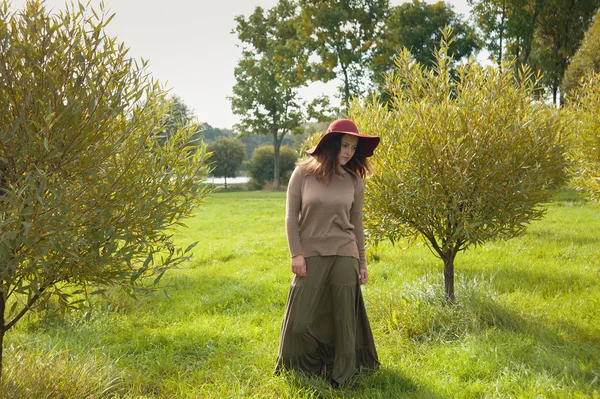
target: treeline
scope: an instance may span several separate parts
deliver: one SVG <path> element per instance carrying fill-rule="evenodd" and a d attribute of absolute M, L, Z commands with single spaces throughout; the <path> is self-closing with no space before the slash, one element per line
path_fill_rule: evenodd
<path fill-rule="evenodd" d="M 281 0 L 271 9 L 256 8 L 250 16 L 238 15 L 236 32 L 241 43 L 242 55 L 234 72 L 236 79 L 231 98 L 232 110 L 242 119 L 234 128 L 236 133 L 244 135 L 269 135 L 274 146 L 274 186 L 279 184 L 280 168 L 279 149 L 286 136 L 302 133 L 307 121 L 326 121 L 346 114 L 351 101 L 376 98 L 385 103 L 391 98 L 385 77 L 395 68 L 396 56 L 404 47 L 409 51 L 411 59 L 427 67 L 433 66 L 444 27 L 452 30 L 452 39 L 448 43 L 452 75 L 456 77 L 456 67 L 482 50 L 488 51 L 491 60 L 500 68 L 504 60 L 515 59 L 511 67 L 517 77 L 524 66 L 542 75 L 535 97 L 558 104 L 564 103 L 566 90 L 559 90 L 570 61 L 573 57 L 600 4 L 600 0 L 529 0 L 471 0 L 472 14 L 466 17 L 456 14 L 452 6 L 442 1 L 432 4 L 417 0 L 392 7 L 388 0 L 365 1 L 361 0 L 335 1 Z M 322 96 L 308 103 L 300 95 L 300 89 L 315 81 L 329 82 L 338 81 L 341 110 L 331 106 L 331 99 Z"/>

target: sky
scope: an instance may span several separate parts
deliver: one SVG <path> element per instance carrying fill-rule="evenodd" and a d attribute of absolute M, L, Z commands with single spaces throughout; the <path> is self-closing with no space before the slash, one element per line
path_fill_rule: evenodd
<path fill-rule="evenodd" d="M 266 9 L 276 6 L 278 0 L 104 0 L 105 6 L 114 17 L 106 29 L 108 35 L 115 36 L 129 48 L 132 58 L 149 60 L 149 70 L 153 77 L 163 83 L 173 95 L 180 97 L 192 110 L 200 122 L 205 122 L 214 127 L 231 129 L 235 123 L 239 122 L 239 117 L 233 114 L 228 96 L 232 95 L 232 88 L 235 84 L 234 69 L 241 55 L 237 36 L 230 33 L 236 26 L 234 18 L 238 15 L 249 16 L 258 5 Z M 315 82 L 301 92 L 302 97 L 308 100 L 322 94 L 333 96 L 339 81 L 326 84 Z M 446 0 L 454 7 L 454 11 L 466 17 L 469 11 L 466 0 Z M 47 9 L 64 9 L 65 0 L 45 0 Z M 13 9 L 21 8 L 27 0 L 12 0 Z M 391 5 L 402 4 L 404 0 L 390 0 Z M 97 8 L 100 0 L 91 0 L 91 4 Z"/>

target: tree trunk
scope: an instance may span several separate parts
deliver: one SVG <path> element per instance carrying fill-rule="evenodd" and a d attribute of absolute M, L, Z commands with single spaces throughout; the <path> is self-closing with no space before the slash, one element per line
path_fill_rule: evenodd
<path fill-rule="evenodd" d="M 275 188 L 279 188 L 280 176 L 280 145 L 281 141 L 279 140 L 278 135 L 277 129 L 273 129 L 273 136 L 274 158 L 274 175 L 273 184 Z"/>
<path fill-rule="evenodd" d="M 224 188 L 227 188 L 227 179 L 226 181 L 227 177 L 225 175 L 224 180 Z"/>
<path fill-rule="evenodd" d="M 5 330 L 5 309 L 6 305 L 5 303 L 4 292 L 0 290 L 0 379 L 2 378 L 3 362 L 3 341 Z"/>
<path fill-rule="evenodd" d="M 445 293 L 446 299 L 450 302 L 454 302 L 455 297 L 454 286 L 454 260 L 457 253 L 452 253 L 450 254 L 445 254 L 442 258 L 444 265 L 444 277 Z"/>
<path fill-rule="evenodd" d="M 499 31 L 499 47 L 498 66 L 502 67 L 501 66 L 503 58 L 503 45 L 504 33 L 506 17 L 506 2 L 504 1 L 503 0 L 501 14 L 501 19 Z"/>
<path fill-rule="evenodd" d="M 350 92 L 350 86 L 348 73 L 347 68 L 348 67 L 342 64 L 342 69 L 344 76 L 344 100 L 343 98 L 345 108 L 344 112 L 347 113 L 349 108 Z"/>

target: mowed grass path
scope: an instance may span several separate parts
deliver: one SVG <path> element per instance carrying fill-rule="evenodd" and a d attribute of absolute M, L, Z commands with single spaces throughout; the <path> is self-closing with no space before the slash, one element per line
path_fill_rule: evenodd
<path fill-rule="evenodd" d="M 192 261 L 164 276 L 159 293 L 133 300 L 116 291 L 97 304 L 89 320 L 77 313 L 66 318 L 29 319 L 7 334 L 5 349 L 5 377 L 0 390 L 6 397 L 91 398 L 327 398 L 600 398 L 600 208 L 585 204 L 574 195 L 565 195 L 548 204 L 547 218 L 532 224 L 526 235 L 506 242 L 493 242 L 458 255 L 456 263 L 457 304 L 449 307 L 442 298 L 442 264 L 422 243 L 385 245 L 370 250 L 370 281 L 363 291 L 382 366 L 374 375 L 354 377 L 342 390 L 332 392 L 323 379 L 273 375 L 285 302 L 291 277 L 284 231 L 285 192 L 234 192 L 213 194 L 195 217 L 175 235 L 182 247 L 198 240 Z"/>

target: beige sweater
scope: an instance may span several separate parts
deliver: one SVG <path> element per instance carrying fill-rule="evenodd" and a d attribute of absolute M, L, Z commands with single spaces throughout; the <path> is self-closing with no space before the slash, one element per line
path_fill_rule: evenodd
<path fill-rule="evenodd" d="M 362 210 L 364 198 L 364 183 L 360 177 L 353 178 L 350 172 L 344 170 L 343 178 L 335 174 L 327 186 L 311 175 L 304 175 L 298 166 L 293 172 L 288 185 L 286 207 L 286 227 L 289 250 L 292 257 L 299 255 L 306 257 L 315 256 L 351 256 L 360 260 L 360 269 L 366 269 L 366 264 L 364 246 L 364 232 L 362 220 Z"/>

